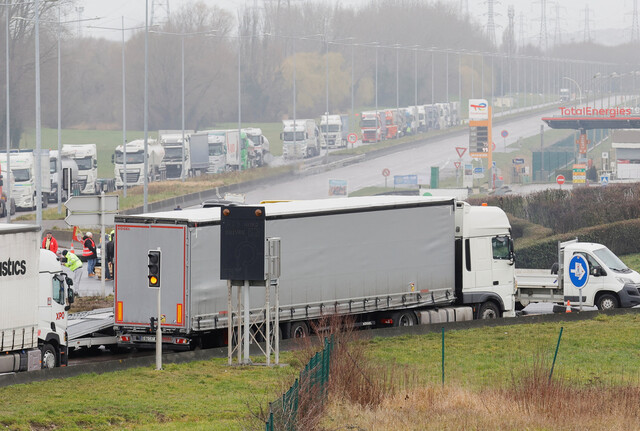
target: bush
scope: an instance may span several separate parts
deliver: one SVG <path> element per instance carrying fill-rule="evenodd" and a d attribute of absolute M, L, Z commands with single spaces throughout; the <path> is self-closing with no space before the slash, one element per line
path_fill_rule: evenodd
<path fill-rule="evenodd" d="M 583 228 L 633 219 L 640 217 L 640 184 L 618 184 L 605 187 L 582 187 L 571 190 L 550 189 L 524 196 L 516 195 L 484 198 L 482 202 L 499 207 L 511 215 L 551 229 L 554 234 L 566 233 Z M 469 203 L 479 205 L 481 201 L 477 199 L 470 199 Z"/>
<path fill-rule="evenodd" d="M 566 234 L 555 235 L 542 240 L 523 240 L 516 249 L 516 268 L 549 268 L 557 259 L 557 247 L 558 241 L 565 241 L 577 238 L 583 242 L 591 242 L 603 244 L 617 255 L 631 254 L 640 252 L 640 220 L 636 219 L 582 229 Z"/>

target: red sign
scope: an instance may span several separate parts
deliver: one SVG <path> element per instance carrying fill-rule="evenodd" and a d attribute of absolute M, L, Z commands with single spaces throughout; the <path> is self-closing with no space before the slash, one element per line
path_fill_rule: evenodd
<path fill-rule="evenodd" d="M 453 165 L 457 168 L 456 169 L 460 168 L 461 164 L 461 162 L 457 161 L 453 163 L 455 164 Z"/>
<path fill-rule="evenodd" d="M 492 142 L 492 151 L 495 151 L 496 150 L 496 146 L 495 142 Z"/>
<path fill-rule="evenodd" d="M 466 147 L 456 147 L 456 151 L 457 151 L 459 157 L 462 158 L 465 153 L 467 149 Z"/>
<path fill-rule="evenodd" d="M 556 178 L 556 182 L 560 185 L 564 184 L 565 182 L 565 177 L 562 175 L 558 175 Z"/>
<path fill-rule="evenodd" d="M 357 142 L 357 135 L 354 133 L 352 133 L 348 135 L 348 142 L 353 144 Z"/>
<path fill-rule="evenodd" d="M 390 174 L 390 170 L 388 168 L 384 168 L 386 169 L 383 169 L 382 174 L 384 177 L 388 177 Z"/>
<path fill-rule="evenodd" d="M 587 135 L 585 134 L 581 134 L 579 138 L 576 142 L 578 144 L 579 148 L 579 153 L 583 154 L 587 154 L 588 145 L 591 141 L 587 139 Z"/>

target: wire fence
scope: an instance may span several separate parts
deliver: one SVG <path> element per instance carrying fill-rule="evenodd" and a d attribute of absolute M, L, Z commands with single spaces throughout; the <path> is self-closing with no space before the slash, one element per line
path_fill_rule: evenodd
<path fill-rule="evenodd" d="M 265 426 L 266 431 L 295 431 L 299 414 L 304 413 L 304 409 L 311 406 L 323 405 L 327 397 L 327 393 L 331 362 L 331 355 L 335 344 L 334 335 L 329 338 L 325 338 L 323 349 L 315 354 L 306 365 L 292 386 L 278 399 L 269 404 L 269 416 Z"/>

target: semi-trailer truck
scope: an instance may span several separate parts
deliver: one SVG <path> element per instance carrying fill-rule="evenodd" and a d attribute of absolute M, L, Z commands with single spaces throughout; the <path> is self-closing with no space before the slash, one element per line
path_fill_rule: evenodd
<path fill-rule="evenodd" d="M 74 298 L 70 279 L 64 275 L 61 266 L 54 253 L 48 250 L 40 249 L 40 226 L 3 223 L 0 227 L 0 314 L 0 373 L 37 370 L 43 368 L 52 368 L 67 364 L 67 311 Z"/>
<path fill-rule="evenodd" d="M 280 136 L 283 143 L 283 159 L 299 159 L 313 157 L 319 155 L 323 143 L 324 137 L 321 135 L 314 119 L 296 119 L 294 128 L 294 120 L 283 120 L 283 131 Z"/>
<path fill-rule="evenodd" d="M 349 134 L 349 123 L 347 115 L 330 115 L 324 114 L 320 120 L 320 131 L 324 139 L 323 148 L 327 146 L 332 147 L 347 147 L 347 138 Z"/>
<path fill-rule="evenodd" d="M 189 137 L 195 131 L 191 130 L 176 130 L 160 130 L 158 133 L 158 141 L 164 149 L 164 156 L 161 167 L 164 171 L 167 179 L 181 178 L 183 170 L 182 163 L 184 150 L 184 173 L 185 177 L 190 176 L 191 168 L 190 146 Z M 184 147 L 183 144 L 183 136 L 184 138 Z"/>
<path fill-rule="evenodd" d="M 40 171 L 39 175 L 37 174 L 36 155 L 33 150 L 14 150 L 10 152 L 11 164 L 11 171 L 9 174 L 11 185 L 11 195 L 17 208 L 29 210 L 35 209 L 36 205 L 36 182 L 39 176 L 40 180 L 42 199 L 42 206 L 47 207 L 51 190 L 50 157 L 48 149 L 42 149 L 40 155 Z M 7 152 L 0 154 L 0 164 L 2 164 L 2 170 L 6 173 L 7 161 Z"/>
<path fill-rule="evenodd" d="M 280 329 L 284 338 L 307 335 L 314 322 L 329 313 L 355 316 L 358 324 L 368 326 L 411 325 L 423 322 L 435 307 L 458 307 L 461 315 L 489 318 L 514 315 L 514 258 L 509 224 L 506 214 L 497 207 L 475 207 L 451 198 L 385 196 L 340 199 L 265 203 L 266 236 L 281 238 Z M 162 249 L 162 289 L 163 341 L 175 349 L 225 343 L 227 322 L 227 282 L 220 279 L 220 207 L 215 207 L 137 215 L 116 215 L 115 329 L 121 346 L 153 347 L 155 340 L 149 320 L 157 315 L 155 291 L 147 288 L 146 270 L 148 249 Z M 252 289 L 251 305 L 260 303 L 258 289 Z"/>
<path fill-rule="evenodd" d="M 116 188 L 123 188 L 125 179 L 128 186 L 143 185 L 145 176 L 145 156 L 147 160 L 147 169 L 146 174 L 148 181 L 158 181 L 164 179 L 164 172 L 162 162 L 165 152 L 164 148 L 154 139 L 148 139 L 147 144 L 147 151 L 145 154 L 144 140 L 140 139 L 126 144 L 126 171 L 125 173 L 124 154 L 124 147 L 120 145 L 116 147 L 112 160 L 114 163 L 115 182 Z"/>

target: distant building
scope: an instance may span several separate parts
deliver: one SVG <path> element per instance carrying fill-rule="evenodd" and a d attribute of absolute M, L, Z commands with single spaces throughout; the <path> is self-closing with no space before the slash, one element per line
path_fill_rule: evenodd
<path fill-rule="evenodd" d="M 617 175 L 617 179 L 624 180 L 636 180 L 640 181 L 640 130 L 634 129 L 623 129 L 621 130 L 614 130 L 612 134 L 612 147 L 615 151 L 615 163 Z"/>

